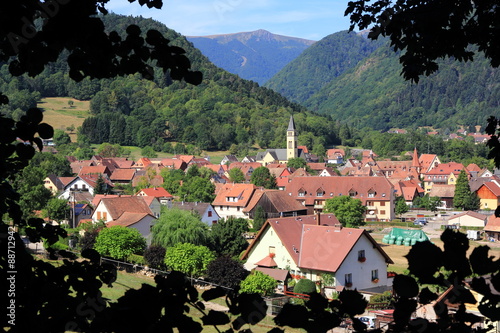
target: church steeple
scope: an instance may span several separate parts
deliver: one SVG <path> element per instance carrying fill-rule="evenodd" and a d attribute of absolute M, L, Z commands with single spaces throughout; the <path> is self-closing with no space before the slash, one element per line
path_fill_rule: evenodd
<path fill-rule="evenodd" d="M 297 133 L 294 122 L 293 115 L 291 115 L 287 131 L 287 160 L 298 157 Z"/>
<path fill-rule="evenodd" d="M 418 173 L 419 171 L 420 173 L 421 166 L 419 161 L 418 154 L 416 147 L 414 149 L 412 161 L 412 167 L 416 169 Z"/>

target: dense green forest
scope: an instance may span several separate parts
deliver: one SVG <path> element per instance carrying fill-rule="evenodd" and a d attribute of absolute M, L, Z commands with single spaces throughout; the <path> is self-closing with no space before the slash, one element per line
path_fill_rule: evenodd
<path fill-rule="evenodd" d="M 258 30 L 251 32 L 247 32 L 205 37 L 188 37 L 186 38 L 215 64 L 231 73 L 236 74 L 245 79 L 252 80 L 262 85 L 286 65 L 298 56 L 315 41 L 277 35 L 264 30 Z"/>
<path fill-rule="evenodd" d="M 300 103 L 304 103 L 315 93 L 347 70 L 356 66 L 360 61 L 364 59 L 380 46 L 384 42 L 378 41 L 371 41 L 354 32 L 342 31 L 330 35 L 317 42 L 306 50 L 298 57 L 286 66 L 264 85 L 278 92 L 292 101 Z"/>
<path fill-rule="evenodd" d="M 483 57 L 478 57 L 472 62 L 464 63 L 448 59 L 440 61 L 438 72 L 428 77 L 423 77 L 417 85 L 404 81 L 400 74 L 400 65 L 396 54 L 386 44 L 354 68 L 324 87 L 304 104 L 310 108 L 324 114 L 329 114 L 335 119 L 340 119 L 358 127 L 369 126 L 374 129 L 385 130 L 393 127 L 406 128 L 416 128 L 420 126 L 432 126 L 436 128 L 455 130 L 459 125 L 467 126 L 486 125 L 486 119 L 491 115 L 498 114 L 500 106 L 500 70 L 492 68 Z"/>
<path fill-rule="evenodd" d="M 171 147 L 170 142 L 184 142 L 205 150 L 224 150 L 233 145 L 244 148 L 256 144 L 263 148 L 272 147 L 285 147 L 285 132 L 290 114 L 294 114 L 299 132 L 306 137 L 322 137 L 321 145 L 337 143 L 338 125 L 327 116 L 318 116 L 269 89 L 260 87 L 255 82 L 244 80 L 217 67 L 210 62 L 182 36 L 153 20 L 115 15 L 108 15 L 102 18 L 107 27 L 122 33 L 125 26 L 136 24 L 144 32 L 150 29 L 156 29 L 166 36 L 172 44 L 184 48 L 194 70 L 202 71 L 204 76 L 203 83 L 197 86 L 171 80 L 169 76 L 157 70 L 154 81 L 142 80 L 139 75 L 102 80 L 86 80 L 76 83 L 68 78 L 66 61 L 59 61 L 49 67 L 40 75 L 35 78 L 24 76 L 11 78 L 5 65 L 0 68 L 0 90 L 6 93 L 12 102 L 1 111 L 18 119 L 27 108 L 35 106 L 40 97 L 67 96 L 82 100 L 90 100 L 91 117 L 86 119 L 79 131 L 79 137 L 95 144 L 106 142 L 123 145 L 152 146 L 159 151 Z"/>

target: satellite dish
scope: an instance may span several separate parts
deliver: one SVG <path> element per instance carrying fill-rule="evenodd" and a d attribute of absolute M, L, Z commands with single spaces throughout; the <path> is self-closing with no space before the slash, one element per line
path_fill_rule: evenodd
<path fill-rule="evenodd" d="M 374 211 L 369 211 L 369 215 L 373 215 L 374 213 Z"/>

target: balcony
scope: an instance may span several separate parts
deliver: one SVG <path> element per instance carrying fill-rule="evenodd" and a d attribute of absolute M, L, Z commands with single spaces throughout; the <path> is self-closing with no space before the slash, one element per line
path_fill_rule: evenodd
<path fill-rule="evenodd" d="M 378 208 L 376 206 L 370 205 L 365 207 L 367 208 L 365 209 L 370 210 L 375 210 Z"/>

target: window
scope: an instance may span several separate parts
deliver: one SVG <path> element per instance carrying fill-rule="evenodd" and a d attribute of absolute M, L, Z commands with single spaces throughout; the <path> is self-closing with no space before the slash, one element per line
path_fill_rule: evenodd
<path fill-rule="evenodd" d="M 381 207 L 385 206 L 386 202 L 385 201 L 381 201 L 380 204 L 380 206 L 383 206 Z"/>
<path fill-rule="evenodd" d="M 293 142 L 292 141 L 288 141 L 288 147 L 289 149 L 293 148 Z"/>
<path fill-rule="evenodd" d="M 375 197 L 375 192 L 369 192 L 368 195 L 369 198 L 371 198 Z"/>
<path fill-rule="evenodd" d="M 349 194 L 350 197 L 353 197 L 357 195 L 357 192 L 353 191 L 350 191 Z"/>
<path fill-rule="evenodd" d="M 302 189 L 300 191 L 299 189 L 298 196 L 300 197 L 304 197 L 306 193 L 306 191 Z"/>
<path fill-rule="evenodd" d="M 352 275 L 350 272 L 349 274 L 345 274 L 345 285 L 348 286 L 352 286 Z"/>
<path fill-rule="evenodd" d="M 107 220 L 107 212 L 103 212 L 103 219 L 106 220 Z"/>
<path fill-rule="evenodd" d="M 101 220 L 101 212 L 97 212 L 97 220 Z"/>
<path fill-rule="evenodd" d="M 275 254 L 275 247 L 273 246 L 269 246 L 269 254 Z"/>
<path fill-rule="evenodd" d="M 365 254 L 365 250 L 362 250 L 358 251 L 358 260 L 360 261 L 364 261 L 366 259 Z"/>
<path fill-rule="evenodd" d="M 378 269 L 374 269 L 376 270 L 372 270 L 371 273 L 371 280 L 373 281 L 377 280 L 378 282 Z"/>
<path fill-rule="evenodd" d="M 212 217 L 212 211 L 208 211 L 208 214 L 207 212 L 208 217 Z"/>
<path fill-rule="evenodd" d="M 380 213 L 381 215 L 385 215 L 386 213 L 386 211 L 385 210 L 381 210 Z"/>

